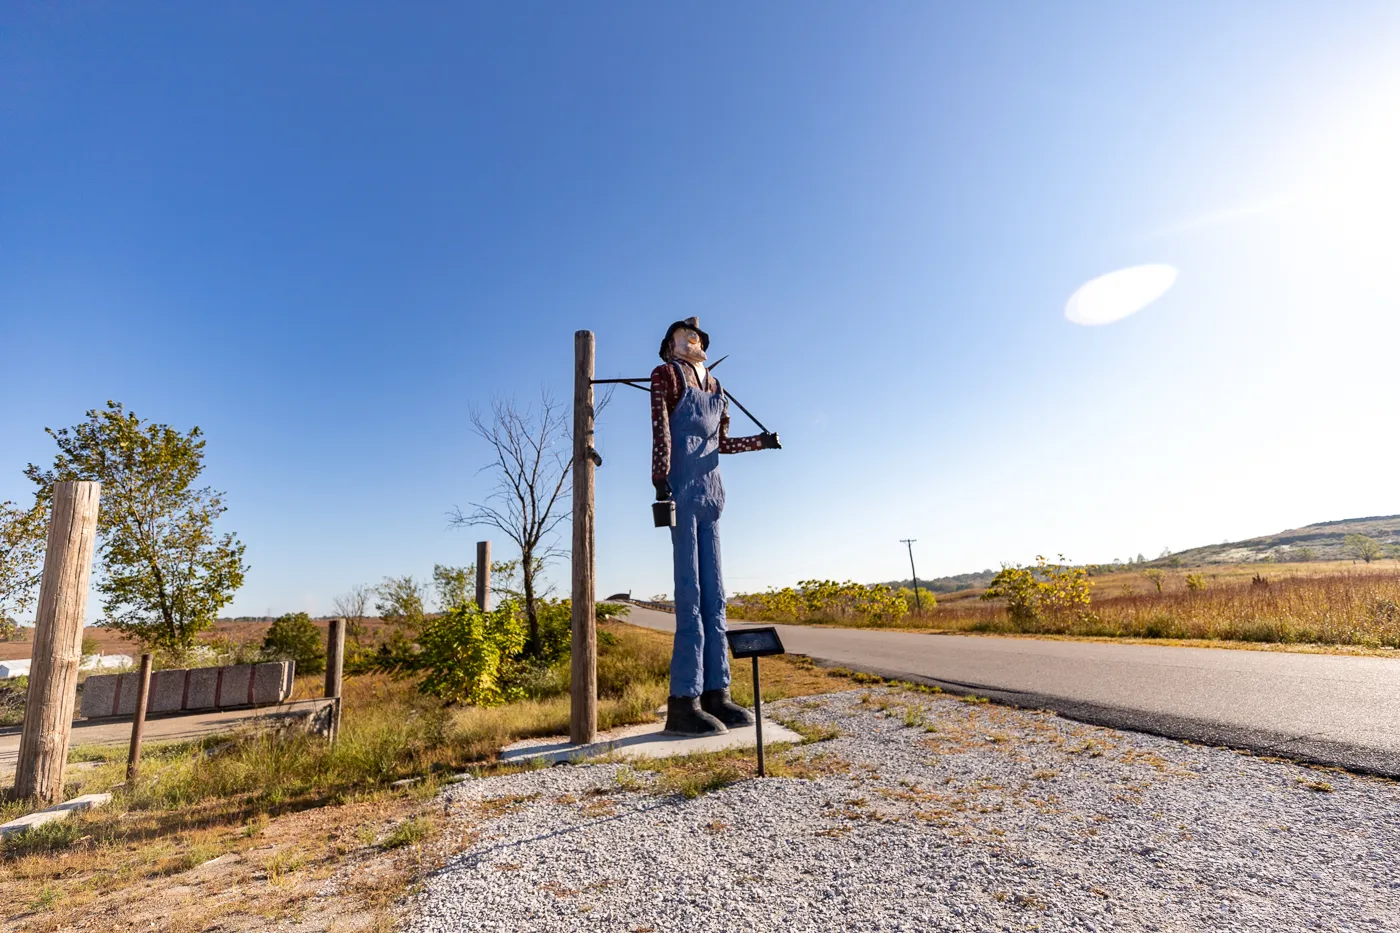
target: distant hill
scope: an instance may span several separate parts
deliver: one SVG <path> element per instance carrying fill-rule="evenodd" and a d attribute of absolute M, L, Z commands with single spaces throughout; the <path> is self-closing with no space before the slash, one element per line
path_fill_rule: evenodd
<path fill-rule="evenodd" d="M 937 594 L 950 593 L 973 588 L 984 589 L 989 586 L 997 571 L 992 569 L 982 571 L 955 575 L 927 580 L 920 578 L 918 582 L 921 589 Z M 901 581 L 887 581 L 884 585 L 900 588 L 912 588 L 913 580 L 907 578 Z"/>
<path fill-rule="evenodd" d="M 1385 548 L 1387 557 L 1400 556 L 1400 515 L 1358 518 L 1318 523 L 1261 537 L 1180 551 L 1139 564 L 1123 565 L 1137 567 L 1182 567 L 1261 562 L 1293 562 L 1350 560 L 1355 557 L 1344 543 L 1346 536 L 1358 534 L 1373 538 Z M 989 569 L 980 571 L 919 581 L 920 587 L 938 594 L 987 588 L 997 571 Z M 899 581 L 888 581 L 886 585 L 909 588 L 913 582 L 907 578 Z M 1112 565 L 1099 565 L 1108 570 Z"/>
<path fill-rule="evenodd" d="M 1241 541 L 1205 546 L 1177 552 L 1149 563 L 1158 566 L 1170 564 L 1185 566 L 1244 563 L 1261 561 L 1294 562 L 1316 560 L 1347 560 L 1355 558 L 1343 542 L 1347 535 L 1359 534 L 1375 539 L 1389 550 L 1400 547 L 1400 515 L 1368 517 L 1318 523 L 1269 535 Z"/>

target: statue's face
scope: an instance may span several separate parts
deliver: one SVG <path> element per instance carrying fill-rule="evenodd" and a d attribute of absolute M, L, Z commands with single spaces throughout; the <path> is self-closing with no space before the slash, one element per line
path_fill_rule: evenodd
<path fill-rule="evenodd" d="M 685 328 L 680 328 L 673 334 L 673 356 L 678 359 L 695 362 L 702 362 L 707 359 L 700 337 L 695 331 Z"/>

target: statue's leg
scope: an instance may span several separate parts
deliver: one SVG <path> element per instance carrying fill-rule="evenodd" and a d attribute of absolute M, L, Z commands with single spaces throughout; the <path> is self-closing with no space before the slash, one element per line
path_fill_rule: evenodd
<path fill-rule="evenodd" d="M 731 684 L 727 641 L 725 637 L 726 627 L 726 609 L 722 573 L 719 530 L 717 520 L 702 520 L 697 523 L 698 564 L 700 585 L 700 602 L 703 637 L 703 689 L 707 691 L 726 688 Z"/>
<path fill-rule="evenodd" d="M 697 530 L 704 646 L 704 691 L 700 696 L 700 708 L 731 729 L 752 725 L 755 717 L 748 710 L 734 703 L 729 692 L 730 673 L 727 641 L 725 635 L 727 626 L 721 564 L 720 545 L 717 520 L 700 520 Z"/>
<path fill-rule="evenodd" d="M 702 626 L 702 593 L 698 555 L 697 518 L 692 509 L 677 509 L 676 525 L 672 527 L 674 574 L 674 594 L 676 625 L 670 672 L 670 695 L 674 697 L 698 697 L 702 689 L 702 648 L 704 641 Z"/>

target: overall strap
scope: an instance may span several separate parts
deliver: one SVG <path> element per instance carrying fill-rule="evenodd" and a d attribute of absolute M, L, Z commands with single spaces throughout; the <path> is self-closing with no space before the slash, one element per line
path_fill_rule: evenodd
<path fill-rule="evenodd" d="M 679 377 L 681 381 L 680 386 L 682 396 L 689 383 L 686 374 L 686 366 L 679 360 L 673 359 L 671 362 L 676 368 Z M 708 386 L 711 377 L 707 369 L 706 374 L 706 384 L 694 386 L 698 392 L 705 393 L 709 393 Z M 693 366 L 689 372 L 695 373 Z M 698 384 L 698 373 L 696 376 Z"/>

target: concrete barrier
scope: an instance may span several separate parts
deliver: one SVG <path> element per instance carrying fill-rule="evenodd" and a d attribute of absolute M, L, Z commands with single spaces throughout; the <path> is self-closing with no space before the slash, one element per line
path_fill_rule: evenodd
<path fill-rule="evenodd" d="M 183 709 L 186 676 L 184 671 L 176 670 L 164 670 L 153 673 L 148 700 L 148 712 L 152 713 L 176 711 Z"/>
<path fill-rule="evenodd" d="M 282 661 L 248 665 L 158 671 L 153 674 L 147 709 L 153 713 L 271 705 L 286 701 L 291 696 L 294 673 L 294 661 Z M 112 675 L 93 675 L 83 683 L 81 711 L 84 717 L 93 718 L 134 715 L 138 686 L 136 673 Z"/>

